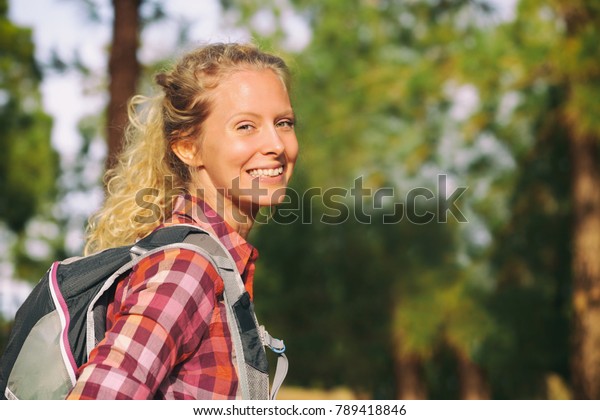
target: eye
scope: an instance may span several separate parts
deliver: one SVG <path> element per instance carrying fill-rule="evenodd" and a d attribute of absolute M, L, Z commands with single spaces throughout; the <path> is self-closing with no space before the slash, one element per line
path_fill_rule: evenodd
<path fill-rule="evenodd" d="M 296 122 L 292 119 L 284 119 L 277 122 L 276 126 L 279 127 L 291 130 L 294 129 L 295 123 Z"/>
<path fill-rule="evenodd" d="M 252 124 L 248 123 L 242 123 L 236 127 L 236 130 L 240 132 L 251 132 L 254 128 L 254 126 Z"/>

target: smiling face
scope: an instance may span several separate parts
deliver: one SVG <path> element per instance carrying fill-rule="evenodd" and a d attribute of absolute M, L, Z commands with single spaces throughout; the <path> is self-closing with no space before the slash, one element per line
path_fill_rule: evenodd
<path fill-rule="evenodd" d="M 231 205 L 247 215 L 256 213 L 259 207 L 280 203 L 283 198 L 285 189 L 292 174 L 298 151 L 298 145 L 294 128 L 294 114 L 285 85 L 272 70 L 244 70 L 233 73 L 224 79 L 211 93 L 211 112 L 202 125 L 202 132 L 193 164 L 199 168 L 195 177 L 195 187 L 203 190 L 204 199 L 217 210 L 221 200 L 226 208 Z"/>

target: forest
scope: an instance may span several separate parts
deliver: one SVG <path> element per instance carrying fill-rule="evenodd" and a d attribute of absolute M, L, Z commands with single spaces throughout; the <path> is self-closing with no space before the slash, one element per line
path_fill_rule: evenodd
<path fill-rule="evenodd" d="M 294 75 L 292 98 L 296 114 L 301 156 L 285 204 L 261 213 L 250 240 L 260 251 L 255 284 L 256 312 L 272 333 L 285 339 L 290 366 L 286 387 L 327 392 L 342 388 L 358 399 L 600 399 L 600 59 L 600 2 L 595 0 L 518 0 L 511 18 L 500 18 L 495 0 L 219 0 L 230 25 L 245 29 L 255 43 L 286 58 Z M 113 40 L 106 47 L 106 74 L 91 72 L 82 61 L 57 55 L 50 62 L 39 62 L 31 29 L 10 20 L 8 0 L 0 0 L 0 212 L 1 264 L 10 266 L 15 277 L 35 283 L 52 261 L 70 256 L 67 231 L 84 231 L 85 219 L 75 218 L 60 205 L 75 193 L 102 188 L 102 175 L 120 149 L 128 99 L 136 93 L 152 93 L 152 75 L 174 57 L 168 55 L 148 63 L 138 58 L 146 27 L 171 18 L 160 0 L 111 0 L 112 19 L 109 23 Z M 40 85 L 50 72 L 77 71 L 88 85 L 106 92 L 104 109 L 79 121 L 80 146 L 75 158 L 65 163 L 51 144 L 52 117 L 44 110 Z M 285 16 L 292 11 L 310 28 L 310 41 L 300 49 L 289 48 Z M 59 1 L 56 7 L 80 7 L 93 21 L 98 0 Z M 12 320 L 0 318 L 0 352 L 5 347 Z M 178 35 L 182 50 L 197 44 L 183 24 Z M 43 242 L 48 251 L 42 256 L 31 252 L 31 242 Z M 268 31 L 256 24 L 260 16 L 270 16 Z M 105 151 L 100 161 L 94 151 L 100 143 Z"/>

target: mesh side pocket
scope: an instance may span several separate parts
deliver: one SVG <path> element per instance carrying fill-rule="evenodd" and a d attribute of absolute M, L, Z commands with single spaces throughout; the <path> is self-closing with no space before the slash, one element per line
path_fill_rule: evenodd
<path fill-rule="evenodd" d="M 247 364 L 246 365 L 250 387 L 249 390 L 251 400 L 252 399 L 265 400 L 269 400 L 269 383 L 268 374 L 263 373 Z"/>

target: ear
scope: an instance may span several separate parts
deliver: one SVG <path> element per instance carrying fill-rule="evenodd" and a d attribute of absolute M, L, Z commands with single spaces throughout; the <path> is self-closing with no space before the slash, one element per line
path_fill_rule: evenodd
<path fill-rule="evenodd" d="M 193 140 L 188 138 L 189 139 L 183 139 L 177 140 L 171 144 L 171 148 L 178 158 L 187 165 L 193 167 L 198 167 L 203 165 L 203 163 L 198 142 L 197 140 Z"/>

